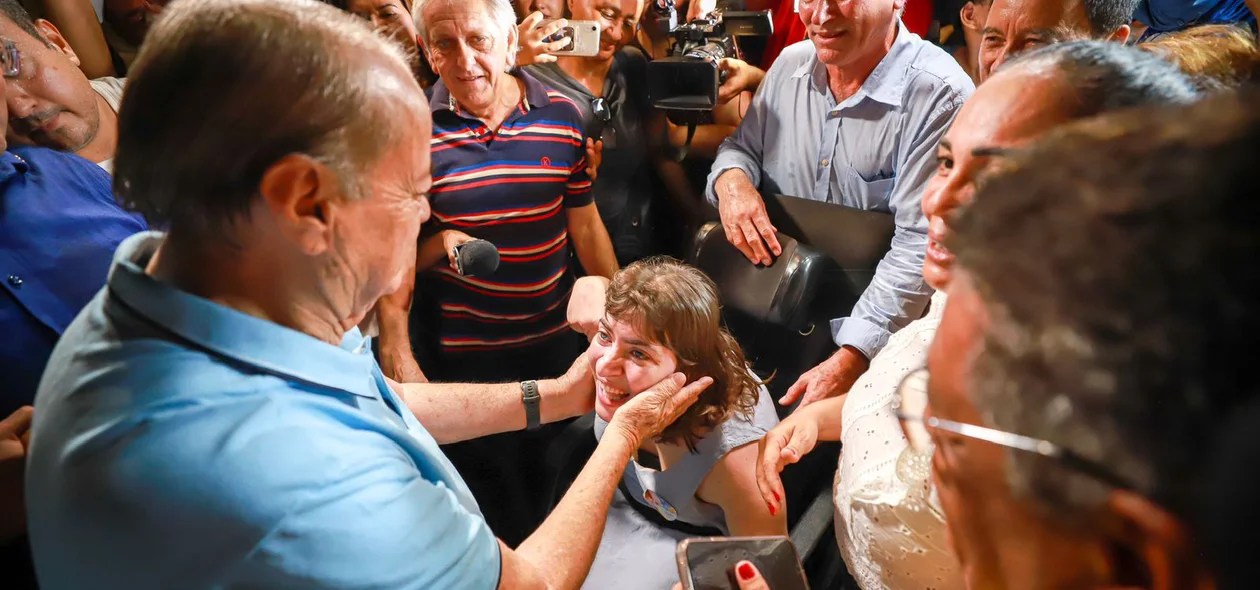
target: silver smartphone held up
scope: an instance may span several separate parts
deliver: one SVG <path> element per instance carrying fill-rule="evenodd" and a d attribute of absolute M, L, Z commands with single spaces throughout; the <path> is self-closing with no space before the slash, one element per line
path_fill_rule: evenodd
<path fill-rule="evenodd" d="M 547 40 L 554 41 L 566 38 L 570 41 L 562 49 L 551 52 L 552 55 L 577 56 L 589 57 L 597 55 L 599 51 L 600 30 L 598 23 L 592 21 L 568 20 L 567 25 Z M 538 26 L 543 27 L 559 19 L 545 19 Z"/>
<path fill-rule="evenodd" d="M 789 538 L 784 536 L 766 537 L 717 537 L 685 539 L 678 544 L 676 556 L 680 579 L 684 590 L 738 590 L 734 568 L 740 562 L 746 560 L 754 564 L 772 590 L 810 590 L 795 546 Z"/>

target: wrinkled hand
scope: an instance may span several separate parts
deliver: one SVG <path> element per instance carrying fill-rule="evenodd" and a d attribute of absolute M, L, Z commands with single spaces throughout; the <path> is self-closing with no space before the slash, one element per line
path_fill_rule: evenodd
<path fill-rule="evenodd" d="M 577 279 L 571 293 L 567 309 L 567 320 L 572 329 L 586 336 L 589 341 L 599 330 L 599 322 L 604 316 L 606 293 L 609 282 L 607 278 L 600 276 L 588 276 Z"/>
<path fill-rule="evenodd" d="M 768 218 L 764 203 L 759 193 L 742 170 L 732 169 L 723 173 L 717 180 L 719 214 L 727 240 L 749 259 L 753 264 L 772 265 L 775 256 L 781 255 L 782 248 L 777 239 L 776 230 Z"/>
<path fill-rule="evenodd" d="M 682 373 L 676 373 L 651 388 L 637 395 L 616 411 L 610 424 L 610 428 L 615 428 L 624 435 L 637 447 L 644 441 L 657 436 L 688 409 L 703 391 L 714 382 L 711 377 L 704 377 L 684 386 L 686 379 Z"/>
<path fill-rule="evenodd" d="M 551 22 L 544 26 L 539 26 L 545 17 L 542 12 L 535 11 L 523 20 L 518 26 L 519 50 L 516 57 L 516 65 L 521 66 L 533 64 L 556 62 L 557 57 L 551 54 L 562 49 L 570 42 L 568 38 L 551 39 L 553 35 L 561 31 L 567 24 L 567 20 L 561 19 Z"/>
<path fill-rule="evenodd" d="M 781 405 L 788 406 L 800 399 L 802 404 L 797 408 L 825 399 L 847 393 L 854 383 L 869 368 L 869 362 L 864 355 L 851 347 L 844 346 L 824 362 L 803 374 L 779 401 Z"/>
<path fill-rule="evenodd" d="M 602 155 L 603 143 L 601 139 L 597 141 L 592 138 L 587 138 L 586 142 L 587 166 L 587 172 L 590 179 L 593 183 L 597 179 L 598 169 L 602 162 Z"/>
<path fill-rule="evenodd" d="M 24 474 L 25 462 L 30 441 L 30 430 L 34 410 L 29 406 L 24 406 L 0 422 L 0 545 L 25 532 L 26 525 L 24 495 Z"/>
<path fill-rule="evenodd" d="M 812 413 L 798 410 L 770 431 L 758 442 L 759 456 L 756 473 L 757 485 L 772 514 L 782 511 L 785 494 L 780 474 L 786 465 L 797 463 L 800 459 L 813 450 L 818 441 L 819 427 Z"/>
<path fill-rule="evenodd" d="M 456 248 L 461 245 L 474 240 L 470 235 L 454 230 L 443 230 L 440 234 L 442 241 L 444 250 L 447 254 L 450 267 L 455 270 L 458 270 Z"/>
<path fill-rule="evenodd" d="M 738 586 L 738 590 L 772 590 L 755 565 L 748 561 L 740 561 L 735 565 L 734 572 Z M 672 590 L 682 590 L 682 584 L 676 584 Z"/>
<path fill-rule="evenodd" d="M 745 91 L 755 92 L 763 80 L 765 75 L 764 71 L 741 60 L 730 58 L 724 58 L 719 63 L 719 70 L 725 75 L 725 79 L 718 91 L 718 104 L 723 104 L 733 99 Z"/>

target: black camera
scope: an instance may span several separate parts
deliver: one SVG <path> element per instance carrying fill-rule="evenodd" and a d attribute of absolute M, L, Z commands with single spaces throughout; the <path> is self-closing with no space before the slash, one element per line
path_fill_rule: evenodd
<path fill-rule="evenodd" d="M 648 63 L 648 96 L 654 106 L 671 114 L 681 111 L 710 111 L 718 105 L 718 89 L 723 81 L 718 62 L 724 58 L 742 58 L 737 40 L 742 37 L 768 37 L 774 30 L 770 11 L 724 11 L 720 10 L 673 28 L 668 33 L 673 40 L 669 56 Z M 662 4 L 654 4 L 658 11 L 671 11 L 667 17 L 672 26 L 676 18 L 672 1 L 667 0 Z"/>

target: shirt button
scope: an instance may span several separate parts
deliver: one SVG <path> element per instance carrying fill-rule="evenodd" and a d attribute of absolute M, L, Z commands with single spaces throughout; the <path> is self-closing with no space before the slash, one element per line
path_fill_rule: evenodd
<path fill-rule="evenodd" d="M 820 161 L 820 165 L 821 167 L 825 167 L 829 165 L 830 161 L 829 159 L 825 158 Z"/>
<path fill-rule="evenodd" d="M 14 287 L 19 287 L 23 284 L 23 280 L 19 276 L 11 274 L 7 276 L 7 280 L 10 285 Z"/>

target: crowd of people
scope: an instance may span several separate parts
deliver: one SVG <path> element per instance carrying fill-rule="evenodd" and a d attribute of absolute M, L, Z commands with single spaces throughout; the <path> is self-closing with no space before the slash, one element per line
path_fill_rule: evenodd
<path fill-rule="evenodd" d="M 1248 588 L 1260 571 L 1234 554 L 1256 525 L 1239 477 L 1260 453 L 1250 420 L 1260 399 L 1245 372 L 1257 349 L 1260 239 L 1249 182 L 1260 145 L 1260 65 L 1254 5 L 1238 0 L 977 0 L 937 3 L 938 28 L 910 30 L 927 3 L 914 0 L 681 1 L 645 0 L 0 0 L 4 152 L 0 166 L 0 466 L 0 586 L 56 588 L 506 588 L 667 590 L 679 581 L 674 548 L 686 537 L 788 535 L 788 493 L 781 473 L 827 440 L 843 443 L 834 479 L 835 542 L 858 590 L 1030 588 Z M 829 318 L 834 351 L 817 366 L 774 385 L 727 327 L 719 284 L 683 259 L 689 234 L 716 220 L 739 264 L 775 266 L 785 242 L 766 205 L 781 194 L 889 216 L 896 230 L 848 316 Z M 650 96 L 650 64 L 670 52 L 669 25 L 733 9 L 767 10 L 777 30 L 743 55 L 713 61 L 720 104 L 698 125 L 684 125 Z M 576 424 L 594 448 L 559 494 L 550 455 Z M 600 34 L 593 56 L 565 52 L 569 22 L 594 22 Z M 743 590 L 770 588 L 749 561 L 730 572 Z M 460 254 L 491 243 L 497 263 L 472 267 Z"/>

